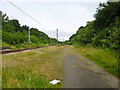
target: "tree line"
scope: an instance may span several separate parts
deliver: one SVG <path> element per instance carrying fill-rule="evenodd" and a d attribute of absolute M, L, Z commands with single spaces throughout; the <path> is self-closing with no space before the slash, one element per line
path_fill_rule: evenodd
<path fill-rule="evenodd" d="M 99 6 L 96 11 L 96 14 L 94 14 L 94 18 L 96 19 L 90 22 L 88 21 L 86 26 L 81 26 L 76 33 L 77 34 L 74 34 L 70 37 L 68 42 L 71 44 L 75 44 L 84 46 L 85 45 L 91 45 L 95 47 L 98 47 L 111 50 L 112 51 L 119 52 L 120 54 L 120 2 L 109 2 L 105 3 L 100 3 Z"/>
<path fill-rule="evenodd" d="M 18 20 L 16 19 L 12 19 L 11 21 L 7 15 L 2 13 L 2 11 L 0 11 L 1 20 L 2 22 L 2 26 L 0 25 L 2 28 L 0 28 L 1 29 L 0 32 L 2 33 L 1 37 L 2 35 L 2 42 L 7 44 L 10 45 L 16 46 L 19 47 L 22 45 L 24 48 L 27 44 L 28 46 L 29 35 L 28 37 L 29 31 L 28 33 L 29 29 L 31 33 L 30 35 L 31 35 L 30 37 L 31 41 L 31 45 L 34 44 L 35 46 L 39 46 L 41 44 L 50 44 L 50 37 L 46 34 L 44 32 L 40 31 L 36 28 L 30 28 L 29 26 L 25 25 L 21 26 Z M 56 39 L 55 38 L 51 38 L 51 43 L 54 45 L 56 43 Z"/>

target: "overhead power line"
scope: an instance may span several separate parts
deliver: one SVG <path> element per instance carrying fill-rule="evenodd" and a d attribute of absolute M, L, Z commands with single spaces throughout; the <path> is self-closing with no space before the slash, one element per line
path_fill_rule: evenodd
<path fill-rule="evenodd" d="M 40 25 L 45 28 L 48 28 L 46 27 L 40 23 L 31 16 L 29 15 L 21 9 L 11 2 L 12 1 L 7 0 L 8 2 L 19 10 L 27 16 Z"/>

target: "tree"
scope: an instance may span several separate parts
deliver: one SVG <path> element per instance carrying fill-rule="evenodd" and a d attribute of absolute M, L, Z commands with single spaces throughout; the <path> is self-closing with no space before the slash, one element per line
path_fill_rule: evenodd
<path fill-rule="evenodd" d="M 4 25 L 2 29 L 3 29 L 3 31 L 9 32 L 13 32 L 11 33 L 15 32 L 15 27 L 8 23 Z"/>
<path fill-rule="evenodd" d="M 9 20 L 9 24 L 15 27 L 15 30 L 16 32 L 19 31 L 20 27 L 19 21 L 15 19 L 11 20 Z"/>
<path fill-rule="evenodd" d="M 94 15 L 96 19 L 95 20 L 94 27 L 97 31 L 98 34 L 99 32 L 99 31 L 103 30 L 103 29 L 108 27 L 113 23 L 115 22 L 115 18 L 118 17 L 120 17 L 120 2 L 108 2 L 105 4 L 106 3 L 101 4 L 101 2 L 98 9 L 97 8 L 97 13 Z"/>

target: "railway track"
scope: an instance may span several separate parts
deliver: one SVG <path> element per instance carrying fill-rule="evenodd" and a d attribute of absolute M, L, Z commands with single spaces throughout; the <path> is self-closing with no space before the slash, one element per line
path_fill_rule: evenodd
<path fill-rule="evenodd" d="M 0 54 L 6 54 L 10 53 L 19 52 L 27 50 L 35 49 L 39 48 L 43 48 L 41 47 L 35 47 L 33 48 L 29 48 L 21 49 L 9 50 L 2 50 L 1 49 Z"/>

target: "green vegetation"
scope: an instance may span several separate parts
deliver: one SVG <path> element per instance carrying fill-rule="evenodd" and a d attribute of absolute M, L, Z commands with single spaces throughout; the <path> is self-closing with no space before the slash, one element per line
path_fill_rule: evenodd
<path fill-rule="evenodd" d="M 120 46 L 119 48 L 120 42 L 120 2 L 106 2 L 108 3 L 106 3 L 101 4 L 100 2 L 99 9 L 98 7 L 95 16 L 94 14 L 95 19 L 94 21 L 88 22 L 87 21 L 87 25 L 85 27 L 81 26 L 76 33 L 77 34 L 73 34 L 70 38 L 69 42 L 72 44 L 74 44 L 75 43 L 83 46 L 84 45 L 89 45 L 89 44 L 95 47 L 100 47 L 106 49 L 108 49 L 115 52 L 120 53 Z"/>
<path fill-rule="evenodd" d="M 49 45 L 50 43 L 50 37 L 46 34 L 45 33 L 40 31 L 36 28 L 29 28 L 29 26 L 25 25 L 21 26 L 18 20 L 14 19 L 13 20 L 9 20 L 9 18 L 6 14 L 2 14 L 1 10 L 0 12 L 0 16 L 2 16 L 2 30 L 0 30 L 0 34 L 3 34 L 1 35 L 0 36 L 3 36 L 0 39 L 3 41 L 3 45 L 1 46 L 7 45 L 10 46 L 14 46 L 14 48 L 21 48 L 34 47 L 38 47 L 46 45 Z M 31 33 L 30 40 L 31 38 L 31 46 L 28 45 L 28 39 L 29 41 L 28 33 L 29 29 Z M 56 42 L 56 39 L 55 38 L 51 38 L 51 42 L 53 46 Z M 6 43 L 6 45 L 5 45 L 4 43 Z"/>
<path fill-rule="evenodd" d="M 80 46 L 82 47 L 75 45 L 75 47 L 73 47 L 74 49 L 75 50 L 80 54 L 83 56 L 84 56 L 90 60 L 94 62 L 99 66 L 101 67 L 106 71 L 118 77 L 119 79 L 120 77 L 120 75 L 118 75 L 118 61 L 116 57 L 115 58 L 115 53 L 106 51 L 106 50 L 99 48 L 94 48 L 90 46 L 83 46 L 85 47 Z"/>
<path fill-rule="evenodd" d="M 120 58 L 120 2 L 109 2 L 105 3 L 100 3 L 98 8 L 97 9 L 96 14 L 94 16 L 95 20 L 90 22 L 88 21 L 86 26 L 81 26 L 76 33 L 77 34 L 73 34 L 69 39 L 70 40 L 65 42 L 70 45 L 70 44 L 77 45 L 77 47 L 76 49 L 79 53 L 93 61 L 97 64 L 102 67 L 107 71 L 114 75 L 119 77 L 120 79 L 120 74 L 118 70 L 120 70 L 120 68 L 117 66 L 120 66 L 120 62 L 119 64 Z M 86 47 L 86 46 L 90 46 L 91 47 Z"/>
<path fill-rule="evenodd" d="M 14 54 L 3 55 L 2 66 L 2 87 L 5 88 L 60 88 L 62 87 L 63 71 L 63 57 L 64 55 L 62 51 L 65 48 L 61 47 L 56 47 L 52 46 L 54 47 L 50 47 L 33 50 L 22 52 L 21 52 Z M 50 84 L 49 82 L 53 80 L 56 79 L 61 80 L 61 82 L 55 85 Z M 59 55 L 59 59 L 58 57 Z"/>

